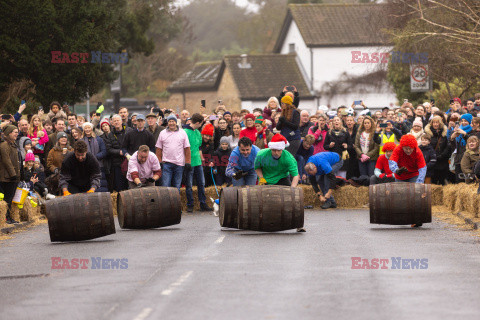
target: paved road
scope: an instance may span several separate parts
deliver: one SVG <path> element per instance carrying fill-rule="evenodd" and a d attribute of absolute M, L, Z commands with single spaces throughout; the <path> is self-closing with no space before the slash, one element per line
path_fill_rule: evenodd
<path fill-rule="evenodd" d="M 307 233 L 284 232 L 271 234 L 226 229 L 222 231 L 215 216 L 197 214 L 182 217 L 181 225 L 163 229 L 140 231 L 117 230 L 117 234 L 83 243 L 50 244 L 47 226 L 42 225 L 0 243 L 0 319 L 123 319 L 130 320 L 153 319 L 404 319 L 480 319 L 479 289 L 480 285 L 480 241 L 469 232 L 457 230 L 437 221 L 420 229 L 370 225 L 366 210 L 309 211 L 305 213 Z M 128 269 L 102 270 L 92 269 L 91 257 L 128 259 Z M 89 259 L 89 269 L 52 269 L 51 257 Z M 389 259 L 388 269 L 352 269 L 352 257 Z M 392 269 L 392 256 L 407 259 L 428 259 L 428 269 Z"/>

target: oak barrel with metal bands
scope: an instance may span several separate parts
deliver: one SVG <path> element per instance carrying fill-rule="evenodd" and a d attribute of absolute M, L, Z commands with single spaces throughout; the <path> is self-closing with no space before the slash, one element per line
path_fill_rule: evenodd
<path fill-rule="evenodd" d="M 378 184 L 369 186 L 370 223 L 375 224 L 406 225 L 410 224 L 427 223 L 432 221 L 431 212 L 431 184 L 396 182 L 394 183 Z"/>
<path fill-rule="evenodd" d="M 110 193 L 106 192 L 100 192 L 98 193 L 87 193 L 75 194 L 64 197 L 58 197 L 46 202 L 46 213 L 48 220 L 50 238 L 52 242 L 70 241 L 79 241 L 93 239 L 116 233 L 113 215 L 113 207 Z"/>
<path fill-rule="evenodd" d="M 223 188 L 220 193 L 219 206 L 219 218 L 220 226 L 223 227 L 234 228 L 238 228 L 238 197 L 237 190 L 243 187 L 230 187 L 226 188 Z"/>
<path fill-rule="evenodd" d="M 157 187 L 153 186 L 149 187 L 126 190 L 119 193 L 117 199 L 117 211 L 119 224 L 122 229 L 141 229 L 156 228 L 179 224 L 181 220 L 181 202 L 180 195 L 177 188 L 165 187 Z"/>
<path fill-rule="evenodd" d="M 242 229 L 271 232 L 298 228 L 303 227 L 304 219 L 304 203 L 303 190 L 300 188 L 295 188 L 284 186 L 248 186 L 244 187 L 223 188 L 220 200 L 220 222 L 221 226 L 225 226 Z"/>

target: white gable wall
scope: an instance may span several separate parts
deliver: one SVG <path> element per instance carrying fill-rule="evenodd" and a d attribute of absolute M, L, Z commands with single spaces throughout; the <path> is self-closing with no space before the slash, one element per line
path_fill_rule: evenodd
<path fill-rule="evenodd" d="M 305 79 L 309 87 L 311 86 L 311 62 L 313 53 L 313 90 L 319 92 L 326 82 L 339 80 L 343 73 L 347 73 L 348 75 L 359 76 L 370 73 L 376 70 L 380 67 L 386 68 L 386 64 L 376 63 L 352 63 L 352 51 L 361 51 L 362 53 L 387 52 L 391 51 L 392 47 L 388 46 L 374 47 L 375 46 L 361 47 L 332 47 L 310 48 L 307 47 L 302 37 L 296 22 L 292 21 L 284 41 L 280 50 L 281 55 L 290 53 L 290 44 L 294 43 L 297 56 L 305 73 Z M 364 100 L 366 105 L 374 108 L 377 107 L 387 106 L 392 103 L 396 104 L 397 100 L 392 88 L 388 84 L 386 90 L 371 92 L 373 90 L 358 90 L 358 92 L 353 91 L 347 94 L 339 94 L 330 99 L 324 96 L 320 97 L 318 105 L 326 105 L 330 104 L 333 108 L 341 105 L 349 105 L 355 100 Z"/>

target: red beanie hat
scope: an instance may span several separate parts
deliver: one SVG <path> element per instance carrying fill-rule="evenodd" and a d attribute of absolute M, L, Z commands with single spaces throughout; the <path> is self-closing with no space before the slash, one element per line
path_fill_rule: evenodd
<path fill-rule="evenodd" d="M 270 143 L 268 143 L 268 147 L 271 149 L 278 150 L 284 150 L 286 146 L 287 148 L 289 145 L 289 144 L 286 138 L 282 135 L 278 133 L 272 137 L 272 138 Z"/>
<path fill-rule="evenodd" d="M 418 145 L 417 141 L 413 135 L 409 134 L 403 136 L 402 137 L 400 141 L 400 146 L 403 147 L 409 147 L 415 149 Z"/>
<path fill-rule="evenodd" d="M 382 148 L 382 152 L 393 151 L 395 149 L 396 145 L 394 142 L 388 142 L 384 144 Z"/>
<path fill-rule="evenodd" d="M 206 124 L 202 131 L 201 132 L 202 136 L 203 135 L 213 136 L 214 134 L 214 126 L 211 124 Z"/>
<path fill-rule="evenodd" d="M 246 114 L 244 118 L 245 118 L 245 120 L 250 118 L 251 119 L 255 121 L 255 116 L 253 114 L 249 113 L 247 114 Z"/>

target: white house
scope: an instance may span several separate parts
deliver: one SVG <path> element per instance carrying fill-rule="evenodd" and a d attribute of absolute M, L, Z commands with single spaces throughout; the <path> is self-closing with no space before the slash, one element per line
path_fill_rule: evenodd
<path fill-rule="evenodd" d="M 384 4 L 292 4 L 288 6 L 287 14 L 273 52 L 284 54 L 297 53 L 297 62 L 316 101 L 316 105 L 329 105 L 333 108 L 343 105 L 349 105 L 356 100 L 363 100 L 367 106 L 374 109 L 395 104 L 397 100 L 393 89 L 386 80 L 387 60 L 385 55 L 392 50 L 393 46 L 386 41 L 386 37 L 380 30 L 385 24 Z"/>

